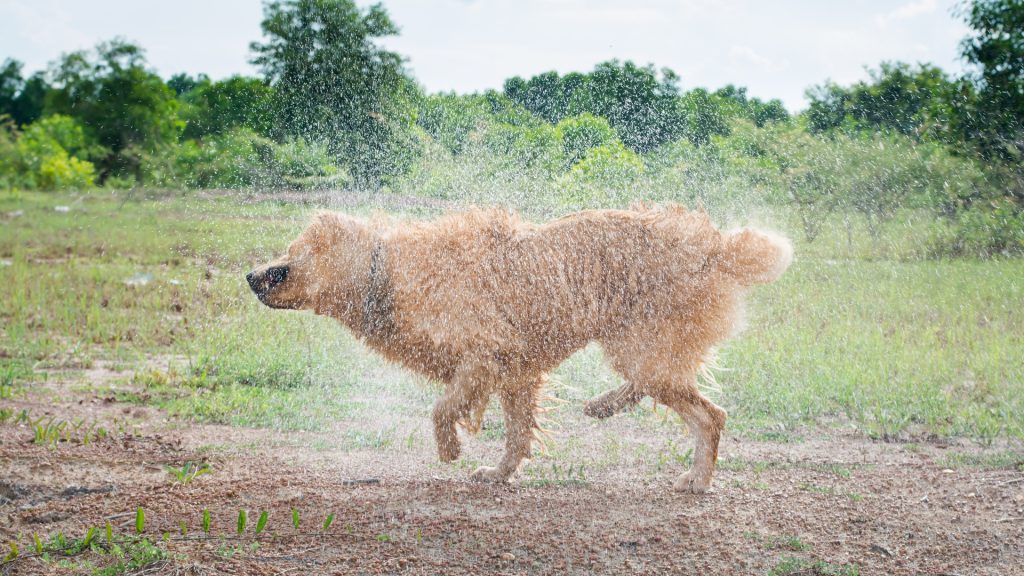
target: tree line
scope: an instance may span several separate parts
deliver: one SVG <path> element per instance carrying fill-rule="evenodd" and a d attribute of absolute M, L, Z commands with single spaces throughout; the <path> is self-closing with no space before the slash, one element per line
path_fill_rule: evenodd
<path fill-rule="evenodd" d="M 960 50 L 972 72 L 956 78 L 929 64 L 883 63 L 865 80 L 845 87 L 829 82 L 808 89 L 809 108 L 792 116 L 780 101 L 751 98 L 744 87 L 682 90 L 675 71 L 613 60 L 597 64 L 592 71 L 509 78 L 500 89 L 476 94 L 426 94 L 406 70 L 403 57 L 380 46 L 379 40 L 399 31 L 381 4 L 361 9 L 350 0 L 278 0 L 264 4 L 263 38 L 250 46 L 259 77 L 236 76 L 222 80 L 179 74 L 165 80 L 148 67 L 142 47 L 118 38 L 90 50 L 65 54 L 44 70 L 27 75 L 20 63 L 7 58 L 0 70 L 0 187 L 51 189 L 103 186 L 406 189 L 416 184 L 445 195 L 459 194 L 457 182 L 446 181 L 431 167 L 445 161 L 480 180 L 514 181 L 567 204 L 590 205 L 617 202 L 647 186 L 702 186 L 737 178 L 803 214 L 809 240 L 823 211 L 858 210 L 873 228 L 902 206 L 921 205 L 972 229 L 971 234 L 998 238 L 987 243 L 989 250 L 1021 249 L 1024 239 L 1012 229 L 1024 223 L 1024 5 L 1020 0 L 977 0 L 960 5 L 959 14 L 971 29 Z"/>

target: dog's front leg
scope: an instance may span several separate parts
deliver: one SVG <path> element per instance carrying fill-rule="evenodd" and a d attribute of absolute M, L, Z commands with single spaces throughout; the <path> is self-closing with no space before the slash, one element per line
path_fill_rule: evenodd
<path fill-rule="evenodd" d="M 531 446 L 537 426 L 535 414 L 540 383 L 539 379 L 537 382 L 520 388 L 501 391 L 500 398 L 505 421 L 506 446 L 504 455 L 497 467 L 479 467 L 472 475 L 473 480 L 496 482 L 505 482 L 515 473 L 522 461 L 531 456 Z"/>
<path fill-rule="evenodd" d="M 491 380 L 488 377 L 489 371 L 477 366 L 469 366 L 458 371 L 452 381 L 446 385 L 445 394 L 436 402 L 433 413 L 434 431 L 439 457 L 444 462 L 452 462 L 458 458 L 461 448 L 456 429 L 457 423 L 467 417 L 475 407 L 483 402 L 485 406 Z"/>

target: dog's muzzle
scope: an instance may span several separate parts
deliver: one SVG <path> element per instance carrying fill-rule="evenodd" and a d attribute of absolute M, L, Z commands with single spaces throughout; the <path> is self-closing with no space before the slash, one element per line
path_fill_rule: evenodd
<path fill-rule="evenodd" d="M 264 299 L 269 292 L 286 280 L 288 273 L 288 266 L 275 266 L 267 269 L 261 273 L 254 271 L 247 274 L 246 279 L 251 289 L 262 302 Z"/>

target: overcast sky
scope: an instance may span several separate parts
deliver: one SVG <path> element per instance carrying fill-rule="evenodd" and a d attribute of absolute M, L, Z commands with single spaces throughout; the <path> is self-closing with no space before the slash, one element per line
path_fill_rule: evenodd
<path fill-rule="evenodd" d="M 407 57 L 410 70 L 427 90 L 468 92 L 501 87 L 503 80 L 514 75 L 527 77 L 545 71 L 589 71 L 598 62 L 613 58 L 670 67 L 680 75 L 683 89 L 701 86 L 714 89 L 729 83 L 747 86 L 750 94 L 766 99 L 781 98 L 792 111 L 805 107 L 804 90 L 829 78 L 843 84 L 866 77 L 865 66 L 875 67 L 883 60 L 934 63 L 951 72 L 963 71 L 956 52 L 968 29 L 951 14 L 956 0 L 644 0 L 622 1 L 552 0 L 384 0 L 384 4 L 403 32 L 384 44 Z M 261 2 L 253 0 L 0 0 L 0 59 L 10 57 L 25 62 L 27 71 L 39 70 L 62 53 L 91 47 L 99 41 L 121 35 L 144 46 L 150 65 L 165 78 L 177 72 L 206 73 L 215 78 L 257 72 L 249 63 L 249 43 L 260 38 Z"/>

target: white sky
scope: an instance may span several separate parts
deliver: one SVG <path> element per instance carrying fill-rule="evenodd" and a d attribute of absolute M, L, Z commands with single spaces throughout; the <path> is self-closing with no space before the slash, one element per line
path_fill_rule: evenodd
<path fill-rule="evenodd" d="M 500 87 L 505 78 L 515 75 L 526 77 L 545 71 L 590 71 L 597 62 L 613 58 L 670 67 L 680 75 L 684 90 L 699 86 L 715 89 L 729 83 L 747 86 L 752 96 L 782 99 L 791 110 L 804 108 L 803 90 L 828 78 L 844 84 L 866 77 L 865 66 L 875 67 L 883 60 L 935 63 L 950 72 L 961 72 L 957 46 L 968 30 L 951 12 L 957 0 L 645 0 L 623 1 L 551 0 L 384 0 L 384 4 L 403 33 L 384 42 L 388 47 L 406 56 L 412 73 L 427 90 L 468 92 Z M 27 71 L 39 70 L 62 53 L 91 47 L 98 41 L 121 35 L 144 46 L 150 65 L 166 78 L 176 72 L 206 73 L 215 78 L 256 72 L 249 62 L 249 42 L 260 39 L 261 2 L 253 0 L 0 0 L 0 60 L 8 56 L 25 62 Z"/>

